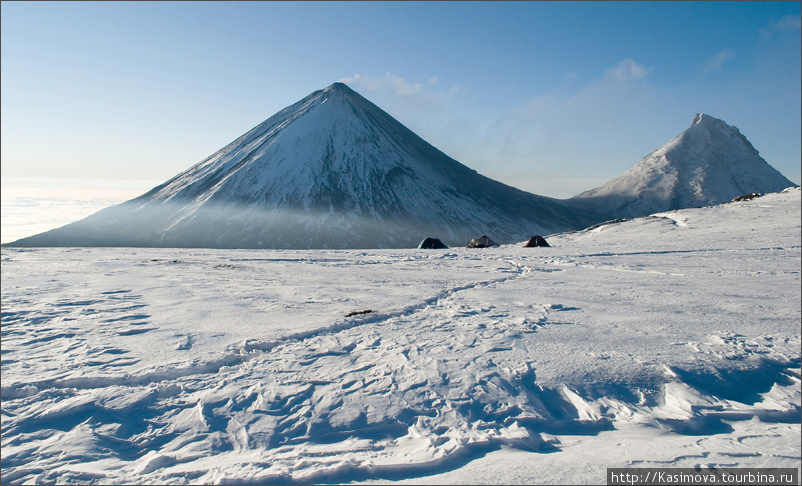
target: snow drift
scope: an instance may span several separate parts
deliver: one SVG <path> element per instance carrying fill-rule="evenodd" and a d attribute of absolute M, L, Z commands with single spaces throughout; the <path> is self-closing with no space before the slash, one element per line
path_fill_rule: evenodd
<path fill-rule="evenodd" d="M 709 208 L 679 210 L 549 237 L 552 247 L 523 248 L 520 243 L 479 251 L 462 248 L 431 250 L 255 250 L 76 248 L 2 248 L 2 483 L 205 484 L 303 484 L 406 479 L 438 484 L 594 484 L 604 482 L 607 467 L 798 467 L 800 463 L 800 189 Z"/>

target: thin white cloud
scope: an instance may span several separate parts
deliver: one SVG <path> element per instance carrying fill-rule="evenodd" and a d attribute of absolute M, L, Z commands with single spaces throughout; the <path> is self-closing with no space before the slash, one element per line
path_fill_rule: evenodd
<path fill-rule="evenodd" d="M 461 105 L 455 101 L 465 92 L 465 87 L 459 83 L 449 86 L 444 83 L 436 76 L 430 76 L 424 81 L 410 81 L 400 76 L 387 72 L 382 77 L 363 74 L 355 74 L 340 80 L 379 106 L 426 140 L 438 140 L 438 148 L 448 152 L 452 146 L 461 146 L 457 141 L 462 139 L 463 130 L 457 128 L 465 125 L 465 120 L 461 113 Z"/>
<path fill-rule="evenodd" d="M 612 79 L 625 80 L 639 79 L 649 74 L 652 70 L 652 68 L 647 68 L 630 58 L 627 58 L 618 63 L 617 65 L 610 68 L 605 72 L 605 76 Z"/>
<path fill-rule="evenodd" d="M 354 76 L 350 77 L 345 77 L 340 79 L 339 82 L 350 85 L 350 84 L 354 84 L 358 82 L 361 78 L 361 74 L 354 74 Z"/>
<path fill-rule="evenodd" d="M 760 29 L 761 34 L 765 36 L 771 36 L 774 32 L 792 30 L 798 30 L 802 29 L 802 16 L 790 14 L 769 23 L 767 27 Z"/>
<path fill-rule="evenodd" d="M 705 72 L 709 72 L 718 69 L 727 62 L 734 58 L 736 55 L 734 50 L 730 49 L 726 49 L 719 52 L 710 58 L 705 69 Z"/>
<path fill-rule="evenodd" d="M 658 132 L 649 136 L 632 128 L 660 124 L 660 118 L 653 115 L 669 105 L 668 97 L 648 81 L 652 68 L 627 58 L 609 68 L 596 77 L 580 83 L 581 75 L 571 72 L 562 79 L 555 79 L 553 90 L 537 94 L 513 109 L 489 121 L 461 161 L 470 163 L 480 172 L 522 189 L 553 197 L 567 197 L 592 188 L 630 168 L 642 157 L 665 142 Z M 553 174 L 565 174 L 566 169 L 575 175 L 559 181 Z M 577 134 L 581 134 L 582 142 L 577 143 Z M 528 178 L 519 175 L 525 173 L 533 174 Z M 542 180 L 538 180 L 537 174 L 543 174 Z"/>
<path fill-rule="evenodd" d="M 794 29 L 798 30 L 802 28 L 802 18 L 798 15 L 787 15 L 772 23 L 772 24 L 769 26 L 775 30 Z"/>
<path fill-rule="evenodd" d="M 373 91 L 390 88 L 396 95 L 403 96 L 411 96 L 416 95 L 426 88 L 436 85 L 439 81 L 439 77 L 432 77 L 428 79 L 426 83 L 418 82 L 410 82 L 399 76 L 388 72 L 383 76 L 379 77 L 375 76 L 364 76 L 357 74 L 351 77 L 343 78 L 340 81 L 353 87 Z"/>
<path fill-rule="evenodd" d="M 383 76 L 354 75 L 342 80 L 447 154 L 482 173 L 525 190 L 554 197 L 567 197 L 591 188 L 627 169 L 641 157 L 665 141 L 660 138 L 633 141 L 636 135 L 610 137 L 609 132 L 599 128 L 622 123 L 615 120 L 648 119 L 665 101 L 646 80 L 653 69 L 630 59 L 625 59 L 583 83 L 578 71 L 570 71 L 556 79 L 553 90 L 538 93 L 503 113 L 482 113 L 464 108 L 460 101 L 471 88 L 430 78 L 419 81 L 411 81 L 390 73 Z M 546 183 L 554 178 L 543 174 L 560 174 L 569 164 L 576 167 L 585 179 L 552 187 Z M 577 144 L 574 138 L 577 132 L 586 134 L 585 143 Z M 634 147 L 631 152 L 619 155 L 621 145 Z M 608 166 L 615 168 L 611 174 L 600 169 Z M 525 173 L 533 173 L 532 178 L 521 177 Z M 609 153 L 616 153 L 613 161 Z"/>

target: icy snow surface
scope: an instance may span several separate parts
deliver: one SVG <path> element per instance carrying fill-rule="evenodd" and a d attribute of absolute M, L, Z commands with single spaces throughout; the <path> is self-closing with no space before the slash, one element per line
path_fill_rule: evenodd
<path fill-rule="evenodd" d="M 676 211 L 549 237 L 550 248 L 522 248 L 523 243 L 487 249 L 403 250 L 261 250 L 2 248 L 2 482 L 197 483 L 401 481 L 447 483 L 603 483 L 607 466 L 800 466 L 800 189 L 796 188 L 750 200 L 708 208 Z"/>

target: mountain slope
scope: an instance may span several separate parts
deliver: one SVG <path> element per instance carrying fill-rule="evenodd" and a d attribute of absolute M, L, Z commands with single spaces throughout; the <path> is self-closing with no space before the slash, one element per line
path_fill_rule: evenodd
<path fill-rule="evenodd" d="M 721 204 L 744 194 L 776 192 L 795 185 L 767 163 L 738 129 L 716 118 L 703 114 L 697 114 L 690 127 L 666 144 L 647 156 L 627 172 L 597 188 L 580 194 L 569 200 L 578 210 L 595 214 L 597 220 L 637 217 L 668 210 Z"/>
<path fill-rule="evenodd" d="M 526 239 L 533 234 L 545 234 L 582 227 L 584 223 L 564 201 L 533 195 L 486 178 L 443 154 L 400 123 L 343 84 L 337 82 L 280 111 L 215 154 L 140 197 L 102 211 L 76 223 L 15 242 L 11 246 L 127 246 L 253 248 L 373 248 L 414 246 L 426 236 L 438 237 L 449 245 L 460 244 L 485 233 L 501 243 Z"/>

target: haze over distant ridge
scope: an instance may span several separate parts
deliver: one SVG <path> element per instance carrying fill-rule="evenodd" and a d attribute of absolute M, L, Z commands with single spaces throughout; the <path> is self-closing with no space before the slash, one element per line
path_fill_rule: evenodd
<path fill-rule="evenodd" d="M 719 204 L 750 192 L 775 192 L 794 185 L 770 166 L 738 130 L 713 117 L 697 114 L 691 127 L 619 177 L 598 188 L 564 201 L 531 194 L 482 176 L 439 151 L 369 101 L 341 83 L 335 83 L 282 110 L 214 154 L 143 195 L 63 227 L 14 242 L 8 246 L 116 246 L 250 248 L 412 248 L 426 236 L 438 237 L 449 246 L 466 244 L 471 238 L 485 234 L 501 244 L 525 240 L 531 236 L 581 229 L 598 222 L 687 207 Z"/>
<path fill-rule="evenodd" d="M 132 246 L 252 248 L 363 248 L 415 246 L 425 235 L 436 235 L 449 245 L 464 244 L 475 236 L 492 232 L 496 241 L 504 242 L 581 227 L 585 222 L 564 201 L 533 195 L 482 176 L 440 152 L 376 106 L 341 83 L 335 83 L 286 108 L 203 161 L 138 198 L 100 212 L 81 221 L 14 243 L 29 246 Z"/>

